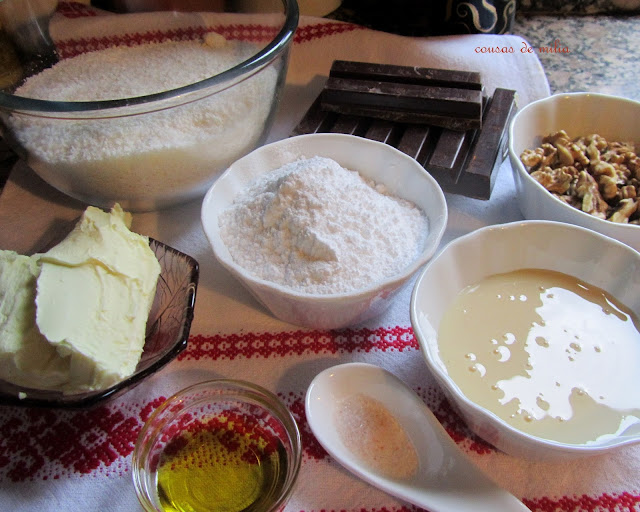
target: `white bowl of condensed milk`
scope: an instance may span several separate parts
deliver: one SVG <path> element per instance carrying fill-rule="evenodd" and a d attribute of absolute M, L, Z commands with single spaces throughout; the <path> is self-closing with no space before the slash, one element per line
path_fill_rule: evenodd
<path fill-rule="evenodd" d="M 439 255 L 428 263 L 416 281 L 411 300 L 411 323 L 430 371 L 473 432 L 498 448 L 513 455 L 539 459 L 592 455 L 640 442 L 640 321 L 640 253 L 622 243 L 588 229 L 551 221 L 525 221 L 486 227 L 450 242 Z"/>

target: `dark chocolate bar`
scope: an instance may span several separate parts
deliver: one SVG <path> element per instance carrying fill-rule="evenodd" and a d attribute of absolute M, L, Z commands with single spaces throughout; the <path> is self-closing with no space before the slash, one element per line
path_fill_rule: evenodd
<path fill-rule="evenodd" d="M 298 135 L 312 133 L 346 133 L 389 144 L 415 159 L 438 181 L 444 191 L 485 200 L 490 198 L 497 170 L 505 156 L 507 126 L 514 111 L 515 91 L 496 88 L 493 98 L 488 100 L 485 108 L 482 128 L 475 130 L 459 131 L 426 124 L 390 122 L 371 117 L 346 115 L 322 109 L 321 97 L 317 98 L 291 135 Z"/>
<path fill-rule="evenodd" d="M 323 110 L 331 111 L 341 114 L 373 117 L 393 122 L 425 124 L 460 130 L 479 128 L 482 122 L 483 94 L 479 73 L 375 64 L 344 61 L 336 61 L 332 66 L 329 77 L 321 94 L 321 106 Z"/>

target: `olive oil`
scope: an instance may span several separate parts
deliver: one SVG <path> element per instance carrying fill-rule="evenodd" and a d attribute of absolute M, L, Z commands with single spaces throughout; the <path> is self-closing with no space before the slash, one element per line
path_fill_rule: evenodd
<path fill-rule="evenodd" d="M 157 466 L 157 485 L 158 497 L 164 510 L 171 512 L 203 512 L 210 511 L 223 512 L 260 511 L 269 510 L 272 504 L 280 495 L 286 479 L 287 469 L 287 455 L 284 447 L 279 440 L 274 440 L 274 436 L 247 426 L 236 420 L 199 422 L 197 428 L 183 432 L 166 446 Z"/>

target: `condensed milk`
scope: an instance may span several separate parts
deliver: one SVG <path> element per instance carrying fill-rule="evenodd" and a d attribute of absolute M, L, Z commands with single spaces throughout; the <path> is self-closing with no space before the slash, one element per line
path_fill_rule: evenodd
<path fill-rule="evenodd" d="M 513 272 L 493 275 L 460 292 L 443 316 L 438 333 L 439 356 L 451 377 L 469 399 L 489 410 L 514 427 L 535 436 L 564 443 L 587 444 L 619 434 L 632 425 L 640 422 L 640 336 L 638 320 L 631 311 L 603 290 L 562 273 L 537 269 L 521 269 Z"/>

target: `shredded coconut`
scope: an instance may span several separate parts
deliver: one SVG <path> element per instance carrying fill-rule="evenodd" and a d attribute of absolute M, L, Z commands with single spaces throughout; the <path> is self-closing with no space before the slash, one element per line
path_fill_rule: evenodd
<path fill-rule="evenodd" d="M 181 106 L 140 115 L 101 119 L 56 119 L 13 115 L 10 121 L 17 139 L 29 152 L 31 166 L 64 190 L 91 191 L 97 197 L 112 197 L 127 205 L 127 199 L 173 196 L 177 192 L 204 192 L 217 173 L 258 144 L 271 109 L 277 80 L 277 69 L 271 65 L 252 77 L 220 93 Z M 220 36 L 209 36 L 204 43 L 197 41 L 151 43 L 130 47 L 112 47 L 66 59 L 30 78 L 15 93 L 32 98 L 65 101 L 88 101 L 140 96 L 175 88 L 218 74 L 255 54 L 258 48 L 252 42 L 226 41 Z"/>
<path fill-rule="evenodd" d="M 347 292 L 364 288 L 398 273 L 414 261 L 423 248 L 428 229 L 427 219 L 422 211 L 412 203 L 389 194 L 384 186 L 364 179 L 358 172 L 346 169 L 331 159 L 317 156 L 307 159 L 299 159 L 259 178 L 222 213 L 219 220 L 221 237 L 235 262 L 256 276 L 305 293 L 326 294 Z"/>
<path fill-rule="evenodd" d="M 15 91 L 17 95 L 42 99 L 64 101 L 91 101 L 135 97 L 169 90 L 203 80 L 232 67 L 257 52 L 257 46 L 239 41 L 227 41 L 220 34 L 209 33 L 203 41 L 178 41 L 154 42 L 131 46 L 114 46 L 82 54 L 60 61 L 53 66 L 31 77 Z"/>

